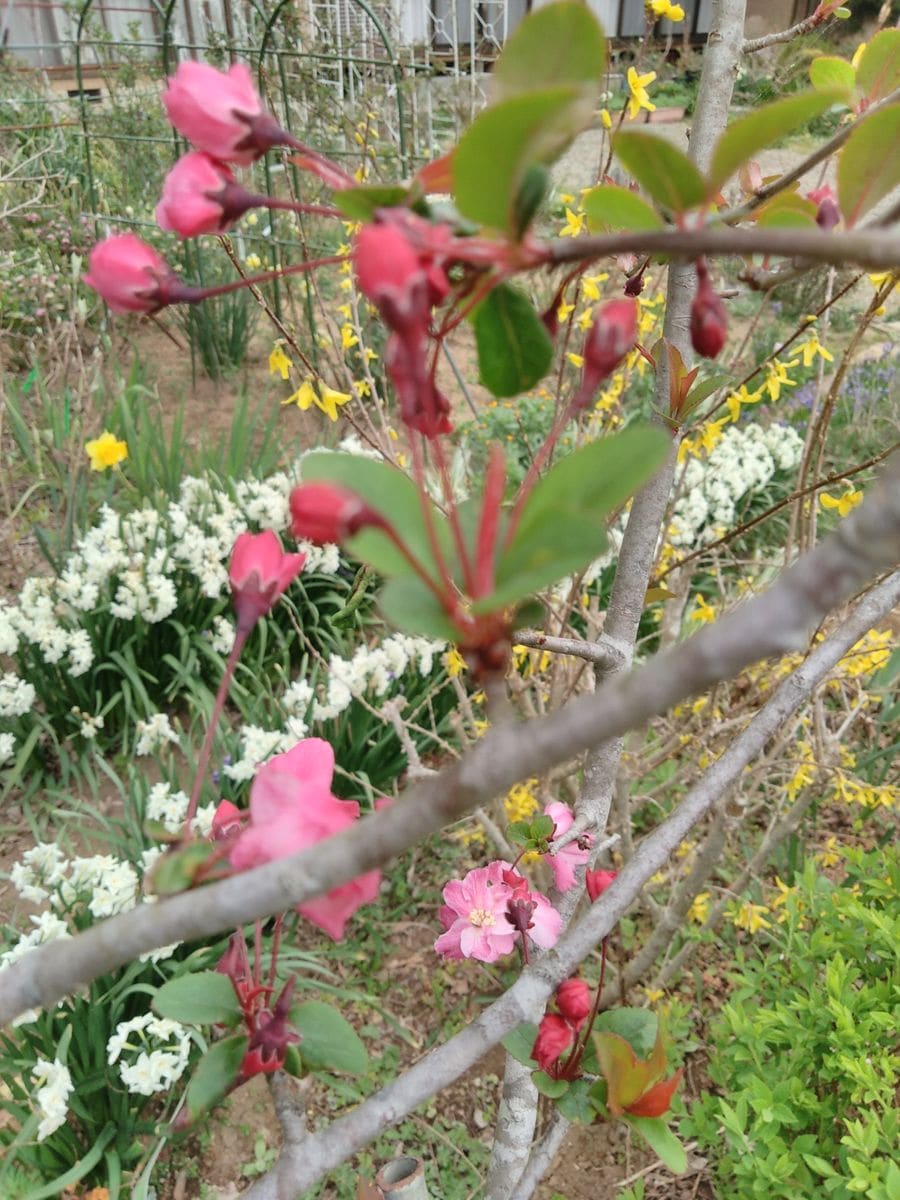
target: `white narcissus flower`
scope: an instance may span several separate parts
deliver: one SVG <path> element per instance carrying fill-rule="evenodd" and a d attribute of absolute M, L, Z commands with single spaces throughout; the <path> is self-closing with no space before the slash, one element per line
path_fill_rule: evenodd
<path fill-rule="evenodd" d="M 43 1085 L 35 1092 L 34 1099 L 41 1117 L 37 1132 L 37 1140 L 41 1142 L 66 1123 L 69 1097 L 74 1089 L 71 1076 L 66 1066 L 57 1059 L 53 1063 L 39 1057 L 32 1071 L 32 1079 Z"/>

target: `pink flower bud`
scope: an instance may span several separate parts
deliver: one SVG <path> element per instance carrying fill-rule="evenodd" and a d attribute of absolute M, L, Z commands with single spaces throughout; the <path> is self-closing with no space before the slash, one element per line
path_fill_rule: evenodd
<path fill-rule="evenodd" d="M 552 1074 L 554 1066 L 565 1052 L 572 1046 L 575 1036 L 575 1030 L 563 1017 L 556 1014 L 546 1014 L 541 1021 L 536 1039 L 530 1055 L 546 1073 Z"/>
<path fill-rule="evenodd" d="M 617 877 L 618 872 L 602 870 L 587 870 L 585 877 L 587 891 L 592 902 L 596 901 L 611 885 Z"/>
<path fill-rule="evenodd" d="M 222 800 L 216 809 L 212 822 L 210 836 L 213 841 L 222 841 L 227 839 L 240 831 L 248 819 L 247 812 L 238 808 L 231 802 L 227 800 Z"/>
<path fill-rule="evenodd" d="M 264 111 L 261 100 L 254 87 L 249 69 L 241 63 L 234 63 L 226 73 L 204 63 L 190 61 L 179 64 L 162 98 L 170 123 L 198 149 L 222 161 L 248 166 L 274 145 L 284 144 L 290 140 L 271 115 Z"/>
<path fill-rule="evenodd" d="M 577 978 L 569 978 L 559 985 L 556 994 L 556 1003 L 561 1015 L 578 1030 L 583 1024 L 592 1010 L 593 1004 L 593 998 L 591 990 L 585 981 Z"/>
<path fill-rule="evenodd" d="M 816 221 L 819 227 L 827 231 L 841 222 L 841 212 L 834 193 L 829 185 L 807 192 L 807 198 L 818 206 Z"/>
<path fill-rule="evenodd" d="M 716 358 L 724 347 L 727 335 L 727 317 L 724 303 L 712 287 L 705 264 L 697 263 L 698 287 L 691 308 L 690 326 L 692 345 L 698 354 L 707 358 Z"/>
<path fill-rule="evenodd" d="M 259 618 L 267 614 L 281 595 L 302 569 L 306 556 L 302 553 L 284 553 L 278 536 L 270 529 L 259 534 L 243 533 L 237 538 L 233 548 L 229 572 L 232 595 L 238 621 L 238 631 L 248 632 Z"/>
<path fill-rule="evenodd" d="M 200 151 L 193 151 L 183 156 L 168 173 L 164 182 L 162 197 L 156 209 L 156 219 L 162 229 L 177 232 L 183 239 L 206 233 L 221 234 L 253 204 L 253 198 L 240 187 L 228 167 Z"/>
<path fill-rule="evenodd" d="M 365 224 L 356 237 L 352 251 L 358 287 L 378 307 L 389 326 L 394 329 L 407 329 L 410 325 L 427 323 L 430 305 L 428 272 L 405 232 L 394 223 Z"/>
<path fill-rule="evenodd" d="M 246 990 L 239 987 L 250 979 L 251 975 L 245 939 L 242 931 L 237 931 L 231 935 L 226 950 L 215 967 L 215 971 L 228 977 L 232 982 L 239 997 L 243 998 Z"/>
<path fill-rule="evenodd" d="M 318 545 L 341 542 L 365 526 L 383 524 L 383 519 L 352 491 L 325 482 L 317 483 L 301 484 L 292 490 L 289 501 L 292 518 L 291 530 L 296 539 L 304 538 Z"/>
<path fill-rule="evenodd" d="M 587 334 L 583 350 L 584 364 L 582 384 L 572 406 L 577 409 L 586 408 L 592 401 L 600 384 L 612 373 L 636 342 L 638 331 L 638 305 L 634 299 L 626 298 L 608 302 L 596 311 L 593 324 Z"/>
<path fill-rule="evenodd" d="M 96 291 L 115 313 L 137 312 L 154 313 L 173 299 L 173 285 L 176 290 L 180 283 L 168 263 L 152 248 L 131 232 L 109 237 L 94 246 L 89 256 L 89 269 L 82 280 Z"/>

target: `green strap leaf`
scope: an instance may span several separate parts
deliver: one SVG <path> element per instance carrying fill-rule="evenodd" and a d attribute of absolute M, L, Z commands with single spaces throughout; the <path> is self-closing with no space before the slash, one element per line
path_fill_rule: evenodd
<path fill-rule="evenodd" d="M 198 1063 L 186 1091 L 185 1102 L 192 1122 L 222 1099 L 236 1079 L 250 1039 L 245 1035 L 233 1035 L 214 1043 Z"/>
<path fill-rule="evenodd" d="M 516 200 L 527 169 L 534 164 L 551 162 L 581 129 L 590 122 L 593 104 L 580 88 L 558 87 L 512 97 L 489 108 L 477 117 L 458 144 L 452 165 L 455 197 L 460 213 L 479 224 L 514 234 L 518 218 Z"/>
<path fill-rule="evenodd" d="M 650 133 L 633 130 L 622 130 L 613 139 L 613 149 L 620 162 L 653 199 L 670 211 L 679 213 L 700 205 L 706 197 L 707 188 L 698 170 L 685 153 L 664 138 Z"/>
<path fill-rule="evenodd" d="M 505 44 L 494 73 L 496 93 L 500 100 L 542 88 L 560 85 L 598 87 L 606 67 L 606 41 L 602 27 L 588 7 L 573 0 L 561 0 L 531 13 L 525 18 Z"/>
<path fill-rule="evenodd" d="M 851 227 L 881 199 L 900 184 L 900 154 L 896 151 L 900 138 L 900 105 L 892 105 L 860 121 L 850 136 L 840 156 L 837 173 L 839 203 L 847 226 Z"/>
<path fill-rule="evenodd" d="M 681 1143 L 662 1118 L 638 1117 L 625 1114 L 624 1119 L 646 1142 L 662 1162 L 675 1174 L 683 1174 L 687 1168 L 687 1155 Z"/>
<path fill-rule="evenodd" d="M 815 89 L 821 91 L 831 91 L 841 93 L 844 99 L 849 100 L 853 96 L 856 86 L 856 72 L 851 63 L 839 57 L 823 55 L 813 60 L 809 69 L 810 80 Z"/>
<path fill-rule="evenodd" d="M 162 1017 L 193 1025 L 216 1024 L 231 1025 L 241 1016 L 241 1008 L 230 980 L 223 973 L 212 971 L 203 971 L 180 976 L 168 981 L 157 990 L 152 1003 L 154 1010 Z"/>
<path fill-rule="evenodd" d="M 721 135 L 714 150 L 708 175 L 709 183 L 708 195 L 715 195 L 741 165 L 794 130 L 803 126 L 844 97 L 841 92 L 812 90 L 779 100 L 735 121 Z"/>
<path fill-rule="evenodd" d="M 505 283 L 494 289 L 475 312 L 474 325 L 481 381 L 496 397 L 511 397 L 527 390 L 542 378 L 552 362 L 553 346 L 549 333 L 528 299 L 522 292 Z"/>
<path fill-rule="evenodd" d="M 584 194 L 582 204 L 587 217 L 588 225 L 592 232 L 615 232 L 623 230 L 663 229 L 663 222 L 659 215 L 643 198 L 626 188 L 610 184 L 605 184 L 594 188 Z"/>
<path fill-rule="evenodd" d="M 875 35 L 867 45 L 858 64 L 856 72 L 856 85 L 861 96 L 871 105 L 888 96 L 900 86 L 900 29 L 885 29 Z"/>
<path fill-rule="evenodd" d="M 348 1021 L 330 1005 L 319 1001 L 309 1000 L 290 1008 L 289 1022 L 302 1038 L 299 1048 L 302 1061 L 305 1069 L 336 1071 L 357 1075 L 367 1073 L 369 1066 L 369 1058 L 365 1045 Z"/>

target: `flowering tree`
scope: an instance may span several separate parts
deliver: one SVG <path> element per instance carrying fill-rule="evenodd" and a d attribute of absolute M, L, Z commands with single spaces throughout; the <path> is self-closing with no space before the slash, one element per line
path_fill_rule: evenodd
<path fill-rule="evenodd" d="M 676 1172 L 685 1154 L 664 1120 L 681 1074 L 669 1069 L 664 1025 L 649 1010 L 617 1005 L 606 977 L 608 940 L 618 920 L 691 831 L 713 818 L 692 870 L 633 959 L 620 965 L 620 987 L 641 979 L 672 940 L 722 851 L 723 801 L 741 773 L 847 653 L 900 599 L 900 476 L 895 458 L 869 496 L 833 500 L 845 522 L 815 546 L 814 519 L 791 542 L 808 546 L 769 588 L 721 618 L 698 596 L 699 633 L 632 666 L 649 588 L 683 567 L 668 509 L 677 475 L 691 446 L 714 451 L 727 420 L 759 398 L 748 386 L 762 372 L 779 387 L 786 367 L 776 356 L 743 380 L 690 362 L 719 359 L 728 341 L 727 308 L 714 283 L 714 256 L 740 255 L 745 277 L 763 289 L 819 263 L 892 271 L 900 267 L 895 208 L 871 214 L 900 182 L 897 160 L 881 153 L 898 131 L 898 32 L 880 33 L 853 64 L 832 58 L 811 71 L 813 87 L 725 125 L 739 58 L 762 47 L 743 43 L 744 0 L 717 0 L 688 151 L 600 111 L 610 142 L 599 180 L 567 214 L 568 237 L 549 239 L 540 232 L 551 162 L 595 116 L 607 60 L 604 34 L 585 5 L 563 0 L 532 13 L 510 41 L 494 73 L 494 100 L 451 152 L 402 184 L 364 184 L 291 135 L 266 112 L 245 68 L 182 64 L 162 97 L 173 126 L 194 145 L 165 179 L 158 223 L 185 238 L 223 233 L 251 207 L 281 207 L 351 222 L 354 285 L 387 331 L 383 362 L 405 437 L 406 473 L 373 423 L 367 427 L 380 457 L 312 452 L 290 497 L 291 535 L 313 547 L 337 543 L 381 577 L 381 613 L 401 631 L 450 643 L 486 697 L 490 730 L 456 763 L 409 785 L 400 800 L 360 820 L 359 805 L 333 796 L 334 751 L 324 739 L 304 738 L 257 769 L 246 809 L 225 800 L 203 821 L 199 805 L 215 730 L 246 640 L 304 568 L 305 552 L 287 553 L 273 531 L 238 537 L 229 569 L 237 625 L 192 787 L 174 828 L 162 812 L 155 833 L 168 847 L 144 877 L 146 902 L 74 935 L 38 938 L 0 974 L 0 1018 L 44 1007 L 141 955 L 233 930 L 226 952 L 209 969 L 171 978 L 154 995 L 155 1014 L 120 1026 L 108 1052 L 117 1062 L 135 1033 L 159 1043 L 124 1069 L 151 1088 L 178 1080 L 188 1064 L 187 1025 L 210 1025 L 216 1034 L 192 1075 L 171 1127 L 183 1130 L 252 1075 L 270 1074 L 285 1138 L 280 1161 L 247 1194 L 293 1198 L 503 1040 L 508 1054 L 487 1197 L 530 1197 L 573 1121 L 624 1120 Z M 494 834 L 498 857 L 445 886 L 434 951 L 455 960 L 519 956 L 521 975 L 479 1018 L 372 1097 L 319 1132 L 309 1133 L 286 1076 L 356 1061 L 358 1040 L 348 1022 L 327 1007 L 294 1002 L 295 977 L 278 973 L 283 914 L 293 908 L 333 939 L 378 891 L 381 868 L 396 854 L 523 781 L 578 760 L 582 770 L 573 808 L 557 799 Z M 608 835 L 628 731 L 759 662 L 789 652 L 798 658 L 667 817 L 635 846 L 627 817 Z M 559 343 L 579 374 L 558 397 L 552 425 L 517 484 L 501 445 L 491 446 L 481 484 L 459 498 L 448 452 L 454 406 L 438 382 L 439 353 L 465 319 L 473 325 L 481 382 L 499 399 L 519 396 L 548 375 Z M 185 284 L 157 252 L 128 233 L 95 246 L 86 280 L 116 312 L 152 314 L 272 278 L 267 274 L 208 289 Z M 587 693 L 524 721 L 513 716 L 507 685 L 513 646 L 533 647 L 592 665 Z M 588 569 L 614 543 L 615 574 L 601 630 L 543 632 L 542 594 Z M 248 193 L 233 171 L 282 146 L 333 194 L 329 205 Z M 838 105 L 847 113 L 842 129 L 795 170 L 764 183 L 753 159 L 776 139 Z M 619 369 L 650 371 L 655 382 L 652 419 L 599 423 Z M 61 1061 L 40 1065 L 44 1137 L 66 1117 L 66 1082 Z M 648 275 L 667 269 L 664 328 L 649 345 L 641 300 Z M 822 415 L 798 452 L 801 500 L 821 461 Z M 837 186 L 800 194 L 796 181 L 830 155 L 838 155 Z M 640 62 L 628 74 L 630 118 L 653 106 Z M 307 381 L 298 392 L 333 415 L 348 396 Z M 88 446 L 93 467 L 114 465 L 124 453 L 108 433 Z M 716 489 L 677 509 L 678 523 L 702 525 Z M 35 864 L 42 888 L 74 887 L 58 863 Z M 517 281 L 551 282 L 552 302 L 540 313 Z M 593 267 L 606 259 L 621 295 L 602 301 Z M 824 0 L 793 37 L 837 15 L 838 4 Z M 826 352 L 806 322 L 795 335 L 811 359 Z M 340 254 L 289 266 L 282 275 L 347 263 Z M 681 7 L 652 0 L 648 19 L 682 20 Z M 554 1118 L 536 1140 L 539 1094 L 555 1104 Z M 589 986 L 578 965 L 599 946 L 599 980 Z M 836 609 L 841 623 L 813 646 L 810 632 Z M 554 882 L 548 896 L 530 873 L 543 860 Z M 597 865 L 619 840 L 620 870 Z M 876 289 L 873 313 L 894 285 L 886 275 Z M 559 454 L 571 429 L 582 435 L 579 449 Z M 572 318 L 581 295 L 594 299 L 577 323 Z M 252 952 L 242 931 L 255 922 Z"/>

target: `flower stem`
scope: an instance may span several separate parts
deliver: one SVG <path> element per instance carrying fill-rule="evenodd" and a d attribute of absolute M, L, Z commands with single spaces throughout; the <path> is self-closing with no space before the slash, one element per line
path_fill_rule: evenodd
<path fill-rule="evenodd" d="M 238 628 L 215 697 L 212 711 L 198 760 L 182 836 L 183 841 L 189 840 L 191 833 L 191 826 L 195 815 L 206 774 L 216 729 L 225 703 L 231 680 L 249 631 Z"/>

